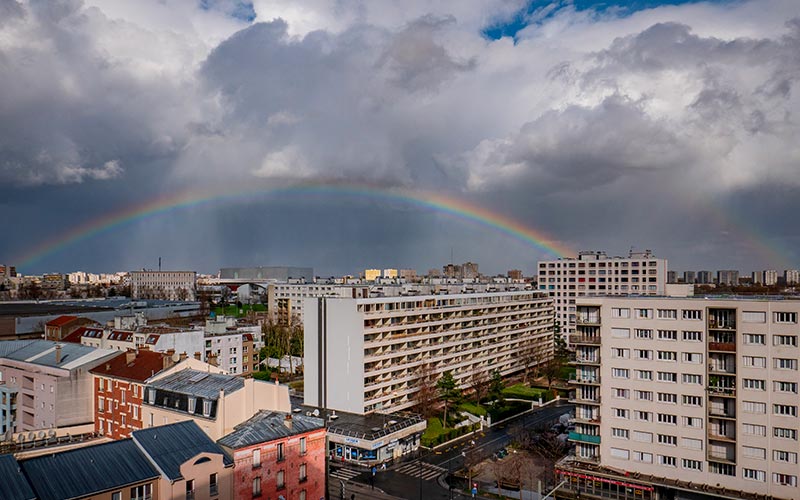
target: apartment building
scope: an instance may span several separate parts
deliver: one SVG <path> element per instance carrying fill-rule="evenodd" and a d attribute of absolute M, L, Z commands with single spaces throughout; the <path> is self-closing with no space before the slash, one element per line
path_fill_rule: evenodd
<path fill-rule="evenodd" d="M 335 297 L 352 298 L 369 296 L 369 287 L 365 285 L 345 285 L 316 283 L 309 284 L 272 283 L 267 287 L 268 307 L 274 321 L 290 324 L 295 321 L 303 322 L 303 313 L 304 299 L 320 297 Z M 375 270 L 378 274 L 380 277 L 380 270 Z"/>
<path fill-rule="evenodd" d="M 63 315 L 48 321 L 45 325 L 45 340 L 59 341 L 84 325 L 88 325 L 96 323 L 96 322 L 88 318 L 68 315 Z"/>
<path fill-rule="evenodd" d="M 762 277 L 762 281 L 764 285 L 769 286 L 778 285 L 778 270 L 761 270 Z"/>
<path fill-rule="evenodd" d="M 195 301 L 196 296 L 196 271 L 162 271 L 134 271 L 130 273 L 131 297 L 135 299 L 150 299 L 183 300 Z"/>
<path fill-rule="evenodd" d="M 787 285 L 794 285 L 800 282 L 800 270 L 794 269 L 789 270 L 784 270 L 783 277 L 784 275 L 784 280 Z"/>
<path fill-rule="evenodd" d="M 739 283 L 739 270 L 717 270 L 717 276 L 716 281 L 718 285 L 733 286 L 737 286 Z"/>
<path fill-rule="evenodd" d="M 505 375 L 524 370 L 518 355 L 525 349 L 538 349 L 542 361 L 553 354 L 553 302 L 544 292 L 529 291 L 350 299 L 338 298 L 305 299 L 304 340 L 305 404 L 361 414 L 376 411 L 394 412 L 416 406 L 415 396 L 427 367 L 434 378 L 449 370 L 462 388 L 467 388 L 470 377 L 477 372 L 491 373 L 496 370 Z"/>
<path fill-rule="evenodd" d="M 562 334 L 575 333 L 576 300 L 580 297 L 627 295 L 646 295 L 651 296 L 664 295 L 667 282 L 667 259 L 657 259 L 649 249 L 644 252 L 630 252 L 628 257 L 608 257 L 605 252 L 580 251 L 577 258 L 563 258 L 552 261 L 540 261 L 538 268 L 538 286 L 539 290 L 548 292 L 554 299 L 556 318 L 560 325 Z"/>
<path fill-rule="evenodd" d="M 690 498 L 752 498 L 757 495 L 783 499 L 797 498 L 798 464 L 798 436 L 799 332 L 800 301 L 747 298 L 738 299 L 632 298 L 579 298 L 576 305 L 577 331 L 570 340 L 576 347 L 576 430 L 568 437 L 576 445 L 575 462 L 560 467 L 560 473 L 587 498 L 594 487 L 597 496 L 616 498 L 608 486 L 621 472 L 643 498 L 673 498 L 678 491 Z M 592 486 L 595 477 L 600 487 Z"/>

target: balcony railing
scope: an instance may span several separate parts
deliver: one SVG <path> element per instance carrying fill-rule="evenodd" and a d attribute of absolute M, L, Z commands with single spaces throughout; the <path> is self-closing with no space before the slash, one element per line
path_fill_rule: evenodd
<path fill-rule="evenodd" d="M 736 352 L 736 344 L 733 342 L 709 342 L 708 347 L 709 351 Z"/>
<path fill-rule="evenodd" d="M 583 317 L 579 315 L 576 319 L 576 324 L 583 325 L 597 325 L 601 324 L 599 316 L 587 316 Z"/>
<path fill-rule="evenodd" d="M 731 408 L 732 409 L 711 408 L 709 411 L 709 416 L 713 417 L 717 417 L 733 419 L 736 418 L 735 410 Z"/>
<path fill-rule="evenodd" d="M 600 377 L 583 377 L 571 376 L 568 383 L 575 384 L 585 384 L 600 385 Z"/>
<path fill-rule="evenodd" d="M 580 433 L 574 431 L 570 431 L 568 435 L 568 440 L 582 442 L 593 444 L 600 444 L 601 440 L 600 436 L 596 436 Z"/>
<path fill-rule="evenodd" d="M 713 317 L 709 317 L 708 327 L 711 329 L 736 330 L 736 323 L 734 320 L 725 318 L 719 319 Z"/>
<path fill-rule="evenodd" d="M 712 431 L 710 431 L 708 435 L 708 438 L 712 440 L 724 441 L 728 441 L 731 442 L 736 441 L 736 436 L 734 435 L 719 434 Z"/>
<path fill-rule="evenodd" d="M 601 342 L 600 336 L 569 335 L 569 344 L 584 344 L 599 345 Z"/>
<path fill-rule="evenodd" d="M 736 393 L 736 389 L 732 387 L 708 386 L 708 391 L 710 395 L 719 396 L 731 397 L 735 397 Z"/>

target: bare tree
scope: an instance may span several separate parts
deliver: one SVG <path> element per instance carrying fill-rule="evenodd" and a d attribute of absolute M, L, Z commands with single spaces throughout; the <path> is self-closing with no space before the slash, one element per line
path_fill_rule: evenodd
<path fill-rule="evenodd" d="M 426 362 L 420 367 L 419 376 L 416 382 L 418 389 L 416 396 L 416 401 L 418 410 L 423 416 L 427 418 L 433 415 L 433 408 L 437 399 L 438 390 L 436 385 L 437 381 L 432 364 Z"/>
<path fill-rule="evenodd" d="M 479 403 L 487 394 L 490 381 L 489 373 L 479 365 L 473 365 L 469 380 L 470 380 L 470 387 L 473 391 L 476 402 Z"/>

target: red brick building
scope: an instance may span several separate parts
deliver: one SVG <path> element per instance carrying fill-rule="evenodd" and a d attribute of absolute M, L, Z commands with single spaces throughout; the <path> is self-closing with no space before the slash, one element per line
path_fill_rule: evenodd
<path fill-rule="evenodd" d="M 59 341 L 84 325 L 96 324 L 96 322 L 88 318 L 65 315 L 62 315 L 50 321 L 45 324 L 45 339 L 48 340 Z"/>
<path fill-rule="evenodd" d="M 94 420 L 96 432 L 115 439 L 131 438 L 131 432 L 142 428 L 142 401 L 144 394 L 145 381 L 154 375 L 172 366 L 174 362 L 170 354 L 150 351 L 146 349 L 129 350 L 90 370 L 93 376 L 94 390 Z"/>
<path fill-rule="evenodd" d="M 326 430 L 322 419 L 298 414 L 294 415 L 279 412 L 261 411 L 245 422 L 236 427 L 235 431 L 217 441 L 234 458 L 234 499 L 264 498 L 269 499 L 283 498 L 302 500 L 316 500 L 325 497 Z"/>

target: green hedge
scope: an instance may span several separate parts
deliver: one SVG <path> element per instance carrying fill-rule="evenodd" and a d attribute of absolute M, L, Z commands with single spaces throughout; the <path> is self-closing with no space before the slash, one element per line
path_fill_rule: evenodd
<path fill-rule="evenodd" d="M 433 447 L 469 433 L 477 429 L 479 424 L 457 428 L 441 428 L 441 422 L 438 418 L 428 419 L 428 427 L 422 437 L 421 442 L 422 446 L 429 447 Z"/>
<path fill-rule="evenodd" d="M 495 409 L 490 409 L 489 412 L 492 418 L 492 422 L 496 422 L 530 409 L 531 407 L 530 403 L 522 401 L 507 401 L 504 405 Z"/>

